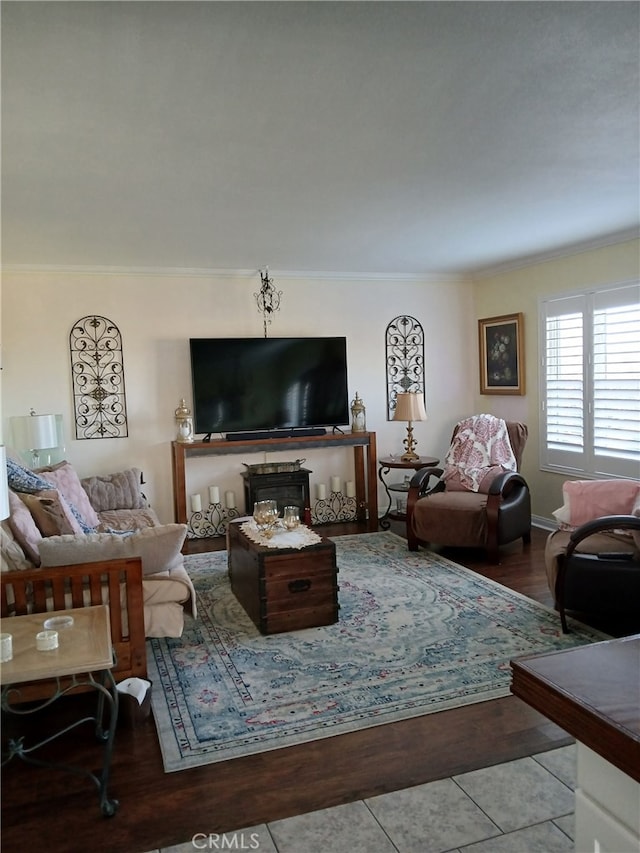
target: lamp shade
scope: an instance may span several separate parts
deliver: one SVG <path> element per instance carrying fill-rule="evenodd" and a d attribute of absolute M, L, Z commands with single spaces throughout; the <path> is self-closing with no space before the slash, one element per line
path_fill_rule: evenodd
<path fill-rule="evenodd" d="M 6 462 L 6 451 L 4 446 L 0 446 L 0 521 L 8 518 L 10 514 Z"/>
<path fill-rule="evenodd" d="M 56 416 L 51 414 L 41 415 L 32 414 L 27 416 L 11 417 L 11 423 L 13 442 L 18 450 L 40 450 L 58 447 L 58 438 L 56 424 Z"/>
<path fill-rule="evenodd" d="M 417 392 L 406 392 L 402 393 L 398 393 L 396 399 L 396 405 L 393 420 L 410 422 L 421 421 L 426 421 L 428 418 L 425 408 L 422 394 Z"/>

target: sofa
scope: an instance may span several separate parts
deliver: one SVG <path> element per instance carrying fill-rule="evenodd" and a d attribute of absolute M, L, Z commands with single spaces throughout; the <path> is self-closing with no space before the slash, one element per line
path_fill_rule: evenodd
<path fill-rule="evenodd" d="M 3 573 L 39 570 L 50 573 L 54 568 L 139 559 L 141 563 L 144 633 L 146 637 L 180 637 L 183 631 L 185 611 L 196 617 L 195 591 L 185 567 L 182 551 L 187 529 L 185 524 L 161 524 L 141 489 L 142 475 L 138 469 L 132 468 L 104 476 L 80 478 L 69 461 L 31 471 L 13 459 L 7 459 L 10 516 L 1 526 L 1 568 Z"/>

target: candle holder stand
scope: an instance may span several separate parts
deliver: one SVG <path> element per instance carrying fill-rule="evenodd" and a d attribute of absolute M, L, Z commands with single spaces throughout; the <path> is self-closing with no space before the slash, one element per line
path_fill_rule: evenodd
<path fill-rule="evenodd" d="M 328 498 L 319 500 L 315 502 L 312 508 L 312 519 L 314 524 L 325 524 L 335 522 L 343 522 L 355 520 L 357 513 L 357 507 L 356 498 L 343 495 L 343 492 L 331 492 Z"/>
<path fill-rule="evenodd" d="M 210 503 L 206 510 L 192 513 L 189 518 L 188 523 L 187 538 L 191 539 L 198 538 L 208 538 L 226 535 L 228 522 L 240 516 L 240 514 L 237 508 L 224 507 L 221 502 Z"/>

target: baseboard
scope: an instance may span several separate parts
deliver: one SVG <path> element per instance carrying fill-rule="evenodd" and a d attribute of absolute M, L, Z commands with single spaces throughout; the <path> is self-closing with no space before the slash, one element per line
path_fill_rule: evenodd
<path fill-rule="evenodd" d="M 532 526 L 546 530 L 551 532 L 557 529 L 557 524 L 554 520 L 543 517 L 537 516 L 532 515 Z"/>

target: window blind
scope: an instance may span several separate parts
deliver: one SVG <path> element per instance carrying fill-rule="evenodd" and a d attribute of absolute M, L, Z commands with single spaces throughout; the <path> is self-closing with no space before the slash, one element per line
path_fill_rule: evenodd
<path fill-rule="evenodd" d="M 540 457 L 541 467 L 576 474 L 640 477 L 640 285 L 632 283 L 541 300 L 541 435 Z"/>

